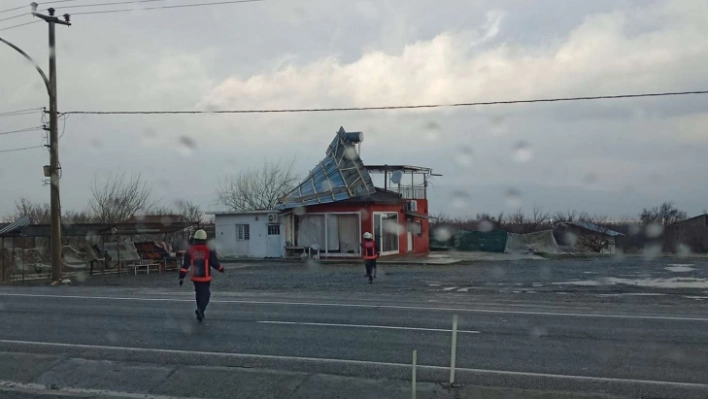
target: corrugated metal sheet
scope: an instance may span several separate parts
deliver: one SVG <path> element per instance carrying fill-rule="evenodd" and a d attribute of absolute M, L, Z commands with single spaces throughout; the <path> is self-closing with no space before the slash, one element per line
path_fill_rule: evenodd
<path fill-rule="evenodd" d="M 361 134 L 348 132 L 341 128 L 327 150 L 326 156 L 312 171 L 300 185 L 281 199 L 276 209 L 283 210 L 312 205 L 341 201 L 360 196 L 374 193 L 375 189 L 370 176 L 359 156 L 354 145 L 361 141 Z"/>
<path fill-rule="evenodd" d="M 613 237 L 619 236 L 623 236 L 624 234 L 602 227 L 592 223 L 579 221 L 577 222 L 572 222 L 567 224 L 573 225 L 590 231 L 591 231 Z"/>
<path fill-rule="evenodd" d="M 30 218 L 27 214 L 18 219 L 14 222 L 0 229 L 0 235 L 11 232 L 12 231 L 18 228 L 26 226 L 30 224 Z"/>

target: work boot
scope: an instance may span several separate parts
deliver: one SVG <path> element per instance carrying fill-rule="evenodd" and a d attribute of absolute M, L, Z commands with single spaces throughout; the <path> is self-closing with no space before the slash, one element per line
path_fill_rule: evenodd
<path fill-rule="evenodd" d="M 369 276 L 369 283 L 372 284 L 373 282 L 373 278 L 370 274 Z"/>
<path fill-rule="evenodd" d="M 199 322 L 202 322 L 203 318 L 203 316 L 201 312 L 199 311 L 201 310 L 195 310 L 196 317 Z"/>
<path fill-rule="evenodd" d="M 201 316 L 202 320 L 205 319 L 205 311 L 203 310 L 199 310 L 199 312 Z"/>

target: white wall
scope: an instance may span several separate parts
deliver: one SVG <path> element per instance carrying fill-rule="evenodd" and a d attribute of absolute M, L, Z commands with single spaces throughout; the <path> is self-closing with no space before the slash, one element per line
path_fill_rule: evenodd
<path fill-rule="evenodd" d="M 268 256 L 267 251 L 267 243 L 268 237 L 267 233 L 268 219 L 268 214 L 245 214 L 241 215 L 216 215 L 215 220 L 216 236 L 218 247 L 219 255 L 226 257 L 243 257 L 264 258 Z M 236 224 L 249 224 L 250 228 L 250 239 L 245 241 L 236 239 Z M 280 252 L 279 256 L 283 257 L 284 247 L 281 239 Z M 281 225 L 281 237 L 284 237 L 284 226 Z"/>

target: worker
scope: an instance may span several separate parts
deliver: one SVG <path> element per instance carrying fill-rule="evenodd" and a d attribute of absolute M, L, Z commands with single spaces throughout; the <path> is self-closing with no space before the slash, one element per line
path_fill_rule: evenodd
<path fill-rule="evenodd" d="M 373 283 L 373 279 L 375 275 L 376 271 L 376 260 L 379 256 L 379 252 L 376 247 L 376 243 L 373 239 L 373 235 L 369 232 L 365 232 L 363 236 L 364 240 L 362 244 L 363 250 L 363 255 L 365 263 L 366 271 L 366 277 L 368 277 L 370 284 Z"/>
<path fill-rule="evenodd" d="M 198 321 L 201 322 L 205 319 L 205 312 L 210 300 L 211 293 L 210 286 L 212 278 L 210 269 L 213 268 L 223 273 L 224 269 L 220 263 L 214 250 L 211 250 L 207 244 L 207 233 L 200 229 L 194 233 L 193 240 L 189 248 L 185 253 L 179 275 L 179 285 L 182 286 L 185 277 L 191 268 L 191 281 L 194 283 L 197 308 L 195 312 Z"/>

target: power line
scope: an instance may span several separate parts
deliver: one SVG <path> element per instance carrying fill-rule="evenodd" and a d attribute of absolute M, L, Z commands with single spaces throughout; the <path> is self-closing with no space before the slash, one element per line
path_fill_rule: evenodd
<path fill-rule="evenodd" d="M 44 127 L 42 126 L 37 126 L 39 127 L 35 127 L 22 129 L 12 131 L 0 132 L 0 135 L 6 135 L 18 133 L 28 132 L 40 130 L 44 129 Z"/>
<path fill-rule="evenodd" d="M 0 153 L 5 153 L 22 151 L 34 149 L 42 148 L 45 146 L 38 145 L 40 146 L 35 146 L 19 148 L 10 149 L 4 150 L 0 150 Z"/>
<path fill-rule="evenodd" d="M 91 7 L 107 6 L 116 5 L 129 4 L 146 3 L 162 1 L 169 1 L 167 0 L 133 0 L 129 1 L 116 2 L 102 3 L 94 3 L 83 5 L 75 5 L 62 7 L 62 10 L 74 8 Z"/>
<path fill-rule="evenodd" d="M 22 24 L 12 26 L 5 28 L 0 29 L 0 31 L 10 30 L 11 29 L 32 24 L 42 22 L 38 20 L 36 21 L 34 21 Z"/>
<path fill-rule="evenodd" d="M 69 111 L 64 114 L 107 115 L 152 115 L 175 114 L 243 114 L 266 113 L 300 113 L 323 112 L 365 111 L 388 110 L 419 109 L 459 107 L 520 104 L 529 103 L 563 102 L 639 98 L 708 94 L 708 90 L 701 91 L 673 92 L 654 93 L 611 95 L 557 98 L 522 100 L 479 102 L 444 104 L 414 105 L 388 106 L 355 107 L 333 108 L 268 109 L 254 110 L 226 110 L 184 111 Z"/>
<path fill-rule="evenodd" d="M 8 9 L 2 10 L 0 10 L 0 14 L 7 12 L 9 12 L 19 10 L 27 7 L 27 5 L 22 5 L 24 6 L 20 6 Z M 77 1 L 78 0 L 56 0 L 54 1 L 42 2 L 42 4 L 50 4 L 61 3 Z"/>
<path fill-rule="evenodd" d="M 168 6 L 156 7 L 148 7 L 136 9 L 125 9 L 111 10 L 101 11 L 79 12 L 74 13 L 71 15 L 81 15 L 102 14 L 115 13 L 132 12 L 150 10 L 185 8 L 192 7 L 209 6 L 231 4 L 247 3 L 258 2 L 263 2 L 268 0 L 232 0 L 230 1 L 225 1 L 208 3 L 188 4 Z"/>
<path fill-rule="evenodd" d="M 20 14 L 4 18 L 0 19 L 0 23 L 1 22 L 13 19 L 23 17 L 32 15 L 29 13 L 23 13 L 21 14 Z"/>
<path fill-rule="evenodd" d="M 0 117 L 5 116 L 12 116 L 16 114 L 18 114 L 35 113 L 33 112 L 44 110 L 44 108 L 32 108 L 28 109 L 25 109 L 12 111 L 2 112 L 0 113 Z"/>

